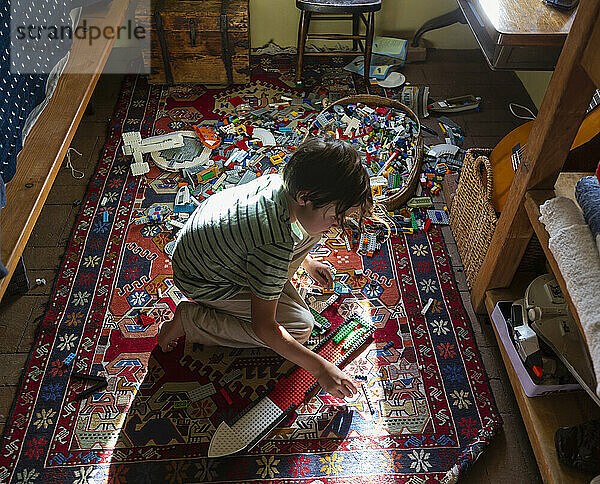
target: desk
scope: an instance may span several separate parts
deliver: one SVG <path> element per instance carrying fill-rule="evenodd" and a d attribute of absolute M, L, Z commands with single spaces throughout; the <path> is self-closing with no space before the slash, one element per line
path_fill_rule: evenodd
<path fill-rule="evenodd" d="M 458 6 L 456 10 L 426 22 L 416 33 L 412 41 L 413 46 L 424 32 L 449 25 L 455 22 L 468 23 L 490 67 L 495 70 L 553 70 L 573 21 L 576 9 L 565 12 L 547 6 L 540 0 L 457 0 Z"/>

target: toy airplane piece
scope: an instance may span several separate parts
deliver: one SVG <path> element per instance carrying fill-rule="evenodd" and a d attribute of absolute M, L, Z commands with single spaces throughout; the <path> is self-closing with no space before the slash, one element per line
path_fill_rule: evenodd
<path fill-rule="evenodd" d="M 211 149 L 215 149 L 221 144 L 221 140 L 215 132 L 210 128 L 206 126 L 198 126 L 194 125 L 193 127 L 204 146 L 205 146 Z"/>
<path fill-rule="evenodd" d="M 480 103 L 483 98 L 470 95 L 467 95 L 458 97 L 450 98 L 444 100 L 435 102 L 427 106 L 430 111 L 446 113 L 452 113 L 459 112 L 471 109 L 478 109 Z"/>
<path fill-rule="evenodd" d="M 193 130 L 184 130 L 176 132 L 182 136 L 183 142 L 183 147 L 171 148 L 152 152 L 151 157 L 156 166 L 165 171 L 176 172 L 188 169 L 194 169 L 205 166 L 209 161 L 212 150 L 204 145 Z"/>
<path fill-rule="evenodd" d="M 122 133 L 123 144 L 122 149 L 124 156 L 133 155 L 133 160 L 131 167 L 132 173 L 135 177 L 149 172 L 149 166 L 147 162 L 143 161 L 143 154 L 172 148 L 182 147 L 184 144 L 183 137 L 178 133 L 170 133 L 142 139 L 140 131 L 133 131 L 131 132 Z"/>
<path fill-rule="evenodd" d="M 248 451 L 257 444 L 280 422 L 318 388 L 318 384 L 312 374 L 300 367 L 294 367 L 289 373 L 279 380 L 266 396 L 258 400 L 243 413 L 237 416 L 232 424 L 221 422 L 209 443 L 208 457 L 213 458 L 225 456 L 244 450 Z M 376 329 L 372 324 L 358 315 L 354 314 L 323 338 L 313 351 L 332 363 L 341 368 L 355 358 L 372 336 Z"/>
<path fill-rule="evenodd" d="M 175 198 L 174 207 L 174 214 L 191 213 L 195 210 L 196 206 L 192 201 L 192 199 L 189 188 L 187 184 L 181 183 Z"/>
<path fill-rule="evenodd" d="M 431 157 L 436 158 L 441 157 L 445 155 L 449 155 L 454 156 L 458 152 L 460 148 L 458 146 L 450 144 L 436 144 L 438 145 L 431 146 L 428 150 L 426 154 Z"/>

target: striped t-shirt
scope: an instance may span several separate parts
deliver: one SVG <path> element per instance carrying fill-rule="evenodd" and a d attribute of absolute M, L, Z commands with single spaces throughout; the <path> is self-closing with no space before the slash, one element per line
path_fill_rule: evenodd
<path fill-rule="evenodd" d="M 281 176 L 274 174 L 260 177 L 249 183 L 224 190 L 213 195 L 203 202 L 191 216 L 179 233 L 172 261 L 175 284 L 189 297 L 195 300 L 217 300 L 228 299 L 245 289 L 250 289 L 257 297 L 267 300 L 278 299 L 288 276 L 288 269 L 297 239 L 290 222 L 290 214 Z"/>

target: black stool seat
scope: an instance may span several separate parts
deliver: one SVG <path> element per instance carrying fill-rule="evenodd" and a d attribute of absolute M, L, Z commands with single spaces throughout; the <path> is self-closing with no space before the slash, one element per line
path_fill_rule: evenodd
<path fill-rule="evenodd" d="M 301 10 L 313 12 L 335 14 L 367 12 L 373 12 L 381 10 L 382 0 L 296 0 L 296 6 Z"/>

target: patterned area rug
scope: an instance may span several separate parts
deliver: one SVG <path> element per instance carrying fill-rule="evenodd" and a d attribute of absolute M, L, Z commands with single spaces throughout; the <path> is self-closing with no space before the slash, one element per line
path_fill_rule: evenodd
<path fill-rule="evenodd" d="M 147 85 L 144 78 L 126 78 L 106 145 L 91 183 L 58 278 L 50 308 L 43 321 L 22 380 L 22 385 L 3 437 L 0 461 L 0 482 L 43 483 L 241 482 L 246 483 L 412 483 L 453 482 L 478 456 L 501 425 L 469 323 L 455 283 L 440 230 L 435 225 L 427 233 L 391 238 L 374 258 L 347 251 L 339 233 L 331 232 L 313 252 L 330 261 L 352 291 L 323 313 L 335 326 L 354 310 L 369 316 L 377 328 L 373 342 L 347 369 L 351 375 L 365 375 L 364 392 L 345 404 L 322 392 L 303 405 L 249 453 L 215 460 L 206 458 L 208 443 L 220 421 L 231 419 L 269 388 L 289 364 L 271 351 L 210 348 L 179 344 L 175 351 L 164 354 L 155 345 L 159 326 L 168 319 L 181 296 L 172 283 L 170 262 L 163 249 L 172 236 L 159 225 L 132 225 L 132 219 L 150 206 L 173 203 L 179 176 L 153 168 L 145 177 L 132 177 L 120 148 L 121 132 L 139 129 L 144 137 L 179 129 L 232 112 L 229 98 L 253 96 L 271 99 L 277 94 L 292 94 L 292 76 L 280 59 L 262 57 L 255 68 L 251 85 L 223 90 L 208 90 L 201 86 L 164 88 Z M 353 79 L 338 68 L 316 67 L 320 87 L 342 95 L 354 92 Z M 73 370 L 107 377 L 108 387 L 79 402 L 72 399 L 84 387 L 70 376 Z M 139 308 L 148 306 L 155 324 L 140 325 Z M 434 302 L 424 317 L 420 311 L 430 297 Z"/>

